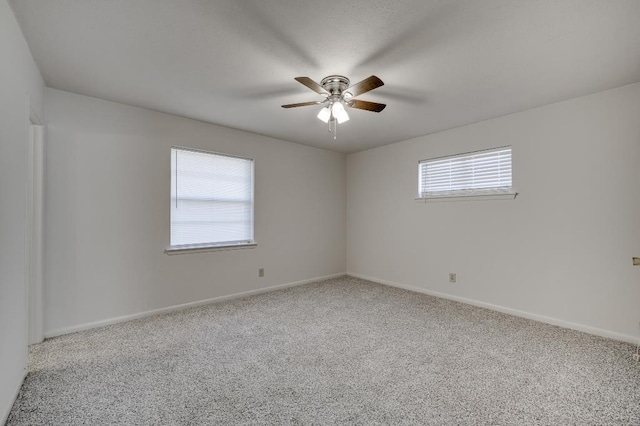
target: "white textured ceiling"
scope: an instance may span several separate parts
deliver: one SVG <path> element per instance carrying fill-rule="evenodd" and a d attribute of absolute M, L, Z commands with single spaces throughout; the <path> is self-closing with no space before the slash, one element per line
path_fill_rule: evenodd
<path fill-rule="evenodd" d="M 278 1 L 204 0 L 14 0 L 10 2 L 47 85 L 54 88 L 188 117 L 300 143 L 343 152 L 354 152 L 602 90 L 640 81 L 640 0 L 487 0 L 481 1 L 373 0 Z M 357 98 L 388 104 L 381 114 L 350 109 L 351 121 L 339 126 L 337 142 L 328 135 L 326 125 L 315 118 L 320 106 L 284 109 L 279 105 L 322 98 L 292 78 L 306 75 L 317 81 L 330 74 L 344 74 L 354 83 L 375 73 L 386 85 Z"/>

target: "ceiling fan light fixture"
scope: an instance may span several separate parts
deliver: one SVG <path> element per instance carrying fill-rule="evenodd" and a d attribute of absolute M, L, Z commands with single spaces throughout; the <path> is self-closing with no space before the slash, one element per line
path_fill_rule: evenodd
<path fill-rule="evenodd" d="M 328 107 L 323 107 L 318 114 L 317 117 L 319 119 L 325 123 L 329 123 L 328 122 L 331 116 L 331 109 L 327 106 Z"/>
<path fill-rule="evenodd" d="M 313 101 L 282 105 L 283 108 L 290 108 L 323 104 L 323 108 L 317 113 L 317 118 L 325 123 L 329 123 L 329 132 L 333 132 L 333 138 L 336 139 L 337 129 L 337 125 L 349 121 L 350 117 L 346 111 L 345 106 L 352 108 L 375 112 L 377 113 L 383 110 L 387 106 L 384 104 L 354 99 L 356 97 L 384 85 L 381 79 L 373 75 L 359 82 L 354 85 L 350 85 L 350 80 L 344 76 L 338 75 L 332 75 L 322 79 L 320 85 L 308 77 L 297 77 L 294 79 L 318 94 L 324 96 L 324 101 Z"/>
<path fill-rule="evenodd" d="M 332 107 L 332 113 L 340 125 L 341 124 L 349 120 L 349 116 L 341 102 L 335 102 Z"/>

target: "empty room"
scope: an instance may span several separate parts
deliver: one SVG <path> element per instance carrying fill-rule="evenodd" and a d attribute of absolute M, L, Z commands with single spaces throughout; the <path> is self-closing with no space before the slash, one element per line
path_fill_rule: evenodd
<path fill-rule="evenodd" d="M 286 0 L 0 0 L 0 425 L 233 425 L 237 424 L 640 425 L 640 0 L 343 0 L 308 1 Z"/>

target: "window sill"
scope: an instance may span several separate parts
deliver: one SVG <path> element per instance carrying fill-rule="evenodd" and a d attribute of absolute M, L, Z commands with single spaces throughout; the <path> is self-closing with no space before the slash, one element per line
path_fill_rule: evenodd
<path fill-rule="evenodd" d="M 515 199 L 518 195 L 517 191 L 512 193 L 497 194 L 477 195 L 469 195 L 447 196 L 419 198 L 414 199 L 419 203 L 441 202 L 464 201 L 479 201 L 500 200 Z"/>
<path fill-rule="evenodd" d="M 194 253 L 198 253 L 218 251 L 240 250 L 243 249 L 252 249 L 257 247 L 257 243 L 248 243 L 246 244 L 220 245 L 207 245 L 185 246 L 176 246 L 167 248 L 164 252 L 168 255 L 174 255 Z"/>

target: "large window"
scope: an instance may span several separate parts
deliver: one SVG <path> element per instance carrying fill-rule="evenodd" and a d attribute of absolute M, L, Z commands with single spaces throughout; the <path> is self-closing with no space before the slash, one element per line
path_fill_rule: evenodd
<path fill-rule="evenodd" d="M 172 147 L 171 152 L 171 226 L 170 249 L 181 249 L 214 247 L 240 246 L 254 243 L 253 208 L 253 160 L 232 156 L 182 148 Z"/>
<path fill-rule="evenodd" d="M 451 156 L 424 160 L 419 162 L 419 198 L 437 198 L 494 195 L 513 195 L 512 180 L 512 151 L 510 146 L 494 149 Z"/>

